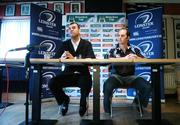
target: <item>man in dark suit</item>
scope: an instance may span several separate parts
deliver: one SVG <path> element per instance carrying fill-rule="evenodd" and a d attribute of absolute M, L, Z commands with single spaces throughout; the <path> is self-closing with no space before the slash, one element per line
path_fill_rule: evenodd
<path fill-rule="evenodd" d="M 92 79 L 87 65 L 66 65 L 62 72 L 58 75 L 50 80 L 49 85 L 50 90 L 52 91 L 59 106 L 59 111 L 63 116 L 67 113 L 68 109 L 68 105 L 70 100 L 68 96 L 64 93 L 63 88 L 66 87 L 80 87 L 81 98 L 80 99 L 80 104 L 79 113 L 81 117 L 84 116 L 85 113 L 87 109 L 86 99 L 89 95 L 92 85 Z M 64 42 L 63 43 L 63 51 L 64 49 L 63 55 L 61 51 L 57 53 L 61 58 L 65 59 L 84 58 L 95 58 L 91 43 L 88 41 L 81 39 L 80 34 L 80 26 L 76 23 L 74 22 L 69 25 L 69 30 L 71 37 L 72 38 Z"/>

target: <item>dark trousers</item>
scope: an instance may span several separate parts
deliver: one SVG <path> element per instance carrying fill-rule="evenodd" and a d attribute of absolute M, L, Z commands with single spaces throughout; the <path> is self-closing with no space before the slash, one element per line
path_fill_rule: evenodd
<path fill-rule="evenodd" d="M 125 76 L 115 75 L 114 74 L 110 76 L 105 82 L 103 86 L 104 100 L 103 105 L 104 103 L 104 111 L 108 113 L 110 113 L 110 98 L 112 95 L 113 90 L 116 88 L 124 87 L 122 86 L 126 84 L 131 84 L 132 86 L 133 87 L 139 91 L 139 95 L 140 99 L 141 102 L 144 107 L 147 107 L 149 99 L 149 98 L 151 91 L 151 84 L 143 78 L 142 77 L 138 77 L 133 75 L 129 76 Z"/>
<path fill-rule="evenodd" d="M 61 74 L 55 77 L 50 80 L 48 85 L 51 91 L 55 97 L 56 101 L 57 101 L 58 105 L 61 105 L 68 97 L 63 90 L 64 87 L 79 87 L 80 89 L 81 97 L 80 101 L 80 105 L 85 105 L 86 103 L 86 97 L 88 97 L 92 86 L 92 82 L 91 75 L 89 74 L 79 74 L 74 73 L 70 74 Z"/>

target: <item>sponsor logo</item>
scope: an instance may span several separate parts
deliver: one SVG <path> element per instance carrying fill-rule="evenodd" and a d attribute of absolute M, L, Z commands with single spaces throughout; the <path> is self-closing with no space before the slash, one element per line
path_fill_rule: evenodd
<path fill-rule="evenodd" d="M 103 57 L 101 53 L 96 53 L 95 55 L 97 59 L 102 59 Z M 101 48 L 100 51 L 98 52 L 101 52 Z"/>
<path fill-rule="evenodd" d="M 91 37 L 100 37 L 101 34 L 90 34 Z"/>
<path fill-rule="evenodd" d="M 113 24 L 103 24 L 102 28 L 103 27 L 113 27 Z"/>
<path fill-rule="evenodd" d="M 54 22 L 56 18 L 55 14 L 51 11 L 47 10 L 43 11 L 39 14 L 39 23 L 40 23 L 52 28 L 55 27 L 56 27 L 56 23 L 54 23 Z"/>
<path fill-rule="evenodd" d="M 119 32 L 120 29 L 114 29 L 115 32 Z"/>
<path fill-rule="evenodd" d="M 89 29 L 81 29 L 81 32 L 89 32 Z"/>
<path fill-rule="evenodd" d="M 114 27 L 124 27 L 126 25 L 122 24 L 115 24 Z"/>
<path fill-rule="evenodd" d="M 110 50 L 108 49 L 103 49 L 103 52 L 108 52 Z"/>
<path fill-rule="evenodd" d="M 104 44 L 101 46 L 106 47 L 112 47 L 114 45 L 112 44 Z"/>
<path fill-rule="evenodd" d="M 91 29 L 91 32 L 100 32 L 102 30 L 100 29 Z"/>
<path fill-rule="evenodd" d="M 113 42 L 113 39 L 103 39 L 103 42 Z"/>
<path fill-rule="evenodd" d="M 101 52 L 101 49 L 93 49 L 94 52 Z"/>
<path fill-rule="evenodd" d="M 112 32 L 114 30 L 112 29 L 103 29 L 103 32 Z"/>
<path fill-rule="evenodd" d="M 48 55 L 50 59 L 51 58 L 55 55 L 55 52 L 54 52 L 56 48 L 56 45 L 54 41 L 50 40 L 45 40 L 41 42 L 40 45 L 45 46 L 47 47 L 45 48 L 47 49 L 38 51 L 38 54 L 46 56 Z"/>
<path fill-rule="evenodd" d="M 91 24 L 90 27 L 101 27 L 101 24 Z"/>
<path fill-rule="evenodd" d="M 116 89 L 113 95 L 115 97 L 125 97 L 127 92 L 127 89 L 118 89 L 120 88 Z"/>
<path fill-rule="evenodd" d="M 140 50 L 146 58 L 151 58 L 149 57 L 154 55 L 154 52 L 152 51 L 153 47 L 153 45 L 152 41 L 144 41 L 142 42 L 136 46 L 135 45 L 131 45 L 134 46 L 136 48 L 140 49 Z"/>
<path fill-rule="evenodd" d="M 148 81 L 152 80 L 151 79 L 151 73 L 149 72 L 143 72 L 137 75 L 143 78 Z"/>
<path fill-rule="evenodd" d="M 49 71 L 50 72 L 44 72 L 42 75 L 43 81 L 42 88 L 47 88 L 48 90 L 48 84 L 49 80 L 55 76 L 57 75 L 53 72 Z"/>
<path fill-rule="evenodd" d="M 89 34 L 81 34 L 81 37 L 89 37 Z"/>
<path fill-rule="evenodd" d="M 93 47 L 101 47 L 101 44 L 92 44 Z"/>
<path fill-rule="evenodd" d="M 151 68 L 152 67 L 144 67 L 138 66 L 137 65 L 136 70 L 149 70 L 150 72 Z"/>
<path fill-rule="evenodd" d="M 71 97 L 80 97 L 80 89 L 76 87 L 72 87 L 72 89 L 70 86 L 69 88 L 65 88 L 64 90 L 67 95 Z"/>
<path fill-rule="evenodd" d="M 137 45 L 142 51 L 143 53 L 147 58 L 155 54 L 154 53 L 153 51 L 152 53 L 153 45 L 152 41 L 145 41 L 141 42 L 141 43 Z"/>
<path fill-rule="evenodd" d="M 101 39 L 90 39 L 90 42 L 101 42 Z"/>
<path fill-rule="evenodd" d="M 145 12 L 141 14 L 135 19 L 135 26 L 133 27 L 137 28 L 141 28 L 144 29 L 148 28 L 153 25 L 154 25 L 153 20 L 152 22 L 153 14 L 150 12 Z"/>
<path fill-rule="evenodd" d="M 89 25 L 85 24 L 80 24 L 81 29 L 83 27 L 89 27 Z"/>
<path fill-rule="evenodd" d="M 103 37 L 112 37 L 112 34 L 103 34 Z"/>

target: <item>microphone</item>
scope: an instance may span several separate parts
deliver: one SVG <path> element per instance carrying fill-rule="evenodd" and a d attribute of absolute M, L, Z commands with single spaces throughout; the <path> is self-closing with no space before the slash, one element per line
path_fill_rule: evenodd
<path fill-rule="evenodd" d="M 47 48 L 47 45 L 45 44 L 41 45 L 33 45 L 35 46 L 31 45 L 27 45 L 26 47 L 22 47 L 13 49 L 10 49 L 9 52 L 16 51 L 27 50 L 31 51 L 31 50 L 43 48 Z"/>

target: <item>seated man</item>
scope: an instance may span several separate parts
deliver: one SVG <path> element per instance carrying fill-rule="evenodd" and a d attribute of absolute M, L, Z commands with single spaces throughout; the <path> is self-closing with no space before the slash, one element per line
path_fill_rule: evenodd
<path fill-rule="evenodd" d="M 50 90 L 51 90 L 54 95 L 57 102 L 59 106 L 59 113 L 61 113 L 63 117 L 67 112 L 68 110 L 68 105 L 70 100 L 63 90 L 64 87 L 80 87 L 81 98 L 80 99 L 80 105 L 79 112 L 80 116 L 83 116 L 85 113 L 87 109 L 86 101 L 86 97 L 88 97 L 92 86 L 92 79 L 89 71 L 88 66 L 84 65 L 79 66 L 77 65 L 67 65 L 63 71 L 58 75 L 50 80 L 49 85 Z M 64 52 L 58 52 L 57 54 L 61 55 L 61 58 L 68 59 L 72 59 L 77 57 L 86 58 L 95 58 L 91 43 L 80 38 L 80 27 L 78 24 L 73 22 L 69 25 L 69 29 L 71 37 L 71 39 L 64 42 L 63 43 Z"/>
<path fill-rule="evenodd" d="M 134 75 L 135 69 L 135 65 L 111 65 L 109 69 L 110 69 L 110 74 L 111 74 L 107 80 L 105 82 L 103 86 L 104 100 L 103 105 L 104 103 L 104 111 L 107 113 L 111 113 L 110 106 L 110 98 L 114 89 L 122 86 L 125 84 L 132 84 L 132 86 L 139 91 L 140 100 L 143 107 L 147 107 L 151 90 L 151 84 L 147 81 L 141 77 L 136 76 Z M 130 33 L 129 33 L 127 28 L 123 28 L 118 31 L 119 38 L 119 42 L 116 47 L 110 50 L 110 58 L 119 58 L 132 59 L 143 58 L 143 56 L 140 52 L 140 50 L 129 45 L 129 43 Z M 137 99 L 135 98 L 134 102 L 137 103 Z"/>

